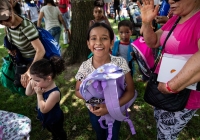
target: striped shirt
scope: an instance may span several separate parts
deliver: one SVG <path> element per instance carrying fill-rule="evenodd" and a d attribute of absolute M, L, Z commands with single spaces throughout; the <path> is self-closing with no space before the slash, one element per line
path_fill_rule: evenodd
<path fill-rule="evenodd" d="M 23 19 L 20 25 L 19 25 L 15 28 L 7 28 L 7 31 L 8 39 L 12 44 L 16 45 L 19 50 L 24 58 L 34 58 L 36 52 L 34 48 L 31 43 L 31 41 L 35 40 L 35 39 L 39 38 L 39 34 L 34 24 L 32 23 L 27 19 Z"/>

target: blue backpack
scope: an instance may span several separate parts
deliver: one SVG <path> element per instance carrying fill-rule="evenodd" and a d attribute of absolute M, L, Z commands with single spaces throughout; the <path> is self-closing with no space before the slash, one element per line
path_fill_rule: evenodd
<path fill-rule="evenodd" d="M 55 56 L 60 56 L 61 58 L 61 52 L 60 50 L 61 48 L 58 43 L 48 31 L 42 28 L 37 28 L 39 33 L 39 36 L 40 40 L 44 47 L 46 52 L 45 54 L 45 58 L 50 59 L 50 57 Z"/>

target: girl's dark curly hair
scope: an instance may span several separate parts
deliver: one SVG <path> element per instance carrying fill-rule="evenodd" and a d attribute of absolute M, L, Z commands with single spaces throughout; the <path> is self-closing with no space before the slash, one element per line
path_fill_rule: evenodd
<path fill-rule="evenodd" d="M 104 0 L 95 0 L 94 3 L 94 7 L 104 7 Z"/>
<path fill-rule="evenodd" d="M 45 79 L 46 79 L 47 76 L 51 75 L 53 80 L 57 75 L 58 75 L 62 73 L 65 69 L 65 63 L 64 65 L 65 61 L 60 57 L 56 56 L 52 56 L 50 59 L 50 60 L 44 58 L 35 62 L 35 64 L 34 62 L 30 68 L 30 74 L 35 75 L 38 77 Z"/>

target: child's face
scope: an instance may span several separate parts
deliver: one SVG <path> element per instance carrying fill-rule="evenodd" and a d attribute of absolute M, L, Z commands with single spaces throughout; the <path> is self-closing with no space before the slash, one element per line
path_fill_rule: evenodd
<path fill-rule="evenodd" d="M 132 34 L 132 32 L 128 26 L 121 26 L 118 31 L 120 39 L 120 41 L 124 43 L 128 43 L 130 41 L 130 37 Z"/>
<path fill-rule="evenodd" d="M 109 32 L 106 28 L 102 27 L 96 27 L 94 28 L 90 31 L 89 41 L 88 39 L 87 43 L 88 47 L 93 53 L 95 57 L 96 56 L 101 57 L 107 55 L 105 56 L 109 55 L 109 51 L 111 47 L 112 47 L 114 42 L 113 39 L 111 42 Z"/>
<path fill-rule="evenodd" d="M 38 77 L 35 75 L 31 75 L 31 77 L 35 84 L 34 86 L 41 87 L 39 88 L 44 88 L 44 89 L 48 87 L 51 83 L 50 80 L 51 82 L 51 77 L 50 76 L 45 79 Z"/>
<path fill-rule="evenodd" d="M 95 7 L 93 11 L 93 15 L 96 20 L 100 20 L 103 16 L 103 9 L 100 7 Z"/>

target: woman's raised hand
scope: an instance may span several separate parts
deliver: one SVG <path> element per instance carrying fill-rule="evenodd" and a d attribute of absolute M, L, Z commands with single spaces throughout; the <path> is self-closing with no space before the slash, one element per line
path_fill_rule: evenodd
<path fill-rule="evenodd" d="M 143 3 L 142 6 L 138 0 L 137 3 L 141 11 L 142 22 L 147 23 L 151 23 L 156 16 L 157 16 L 159 8 L 159 5 L 154 6 L 154 0 L 142 0 Z"/>

